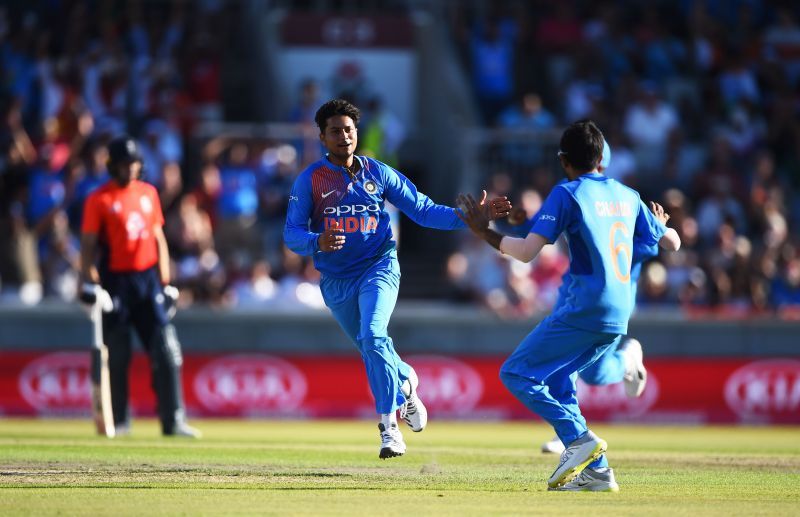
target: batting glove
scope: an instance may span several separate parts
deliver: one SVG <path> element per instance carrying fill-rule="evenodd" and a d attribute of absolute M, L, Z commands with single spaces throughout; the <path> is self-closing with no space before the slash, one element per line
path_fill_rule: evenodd
<path fill-rule="evenodd" d="M 104 312 L 110 312 L 113 308 L 113 303 L 110 294 L 98 284 L 90 282 L 84 282 L 81 287 L 78 297 L 80 302 L 88 306 L 93 306 L 97 303 L 100 303 Z"/>
<path fill-rule="evenodd" d="M 167 317 L 171 320 L 175 315 L 177 311 L 177 304 L 179 296 L 179 291 L 175 286 L 169 285 L 163 286 L 164 303 L 164 307 Z"/>

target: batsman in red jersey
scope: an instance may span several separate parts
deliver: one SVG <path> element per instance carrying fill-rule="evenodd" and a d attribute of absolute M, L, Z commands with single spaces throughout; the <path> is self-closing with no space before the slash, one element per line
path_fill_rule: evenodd
<path fill-rule="evenodd" d="M 149 357 L 152 373 L 152 385 L 158 401 L 158 413 L 164 435 L 199 437 L 199 432 L 186 423 L 181 383 L 182 354 L 175 330 L 170 322 L 178 295 L 177 289 L 170 284 L 169 251 L 163 231 L 164 219 L 157 191 L 152 185 L 139 180 L 142 169 L 142 158 L 135 140 L 123 136 L 109 143 L 109 172 L 112 179 L 88 196 L 84 206 L 81 234 L 81 271 L 83 281 L 80 294 L 81 301 L 88 304 L 110 297 L 114 308 L 103 315 L 103 336 L 107 346 L 113 416 L 117 435 L 126 433 L 129 429 L 128 390 L 128 373 L 132 355 L 131 328 L 135 330 Z"/>

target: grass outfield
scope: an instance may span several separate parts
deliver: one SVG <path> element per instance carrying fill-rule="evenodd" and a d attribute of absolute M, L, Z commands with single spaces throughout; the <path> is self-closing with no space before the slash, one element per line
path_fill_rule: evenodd
<path fill-rule="evenodd" d="M 434 422 L 421 434 L 404 431 L 409 450 L 404 457 L 379 461 L 377 425 L 370 422 L 196 421 L 206 436 L 200 441 L 161 438 L 154 421 L 136 420 L 133 436 L 110 440 L 93 436 L 90 421 L 0 419 L 0 515 L 251 514 L 426 515 L 505 514 L 570 515 L 580 512 L 648 515 L 800 515 L 800 432 L 799 428 L 663 427 L 595 426 L 594 430 L 609 442 L 609 457 L 621 488 L 619 494 L 546 492 L 546 479 L 556 464 L 556 456 L 539 454 L 538 446 L 551 435 L 547 427 L 528 423 L 472 423 Z"/>

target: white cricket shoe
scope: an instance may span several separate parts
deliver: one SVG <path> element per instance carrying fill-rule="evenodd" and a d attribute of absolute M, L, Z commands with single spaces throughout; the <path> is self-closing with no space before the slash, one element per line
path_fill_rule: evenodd
<path fill-rule="evenodd" d="M 620 350 L 624 353 L 626 364 L 626 370 L 623 379 L 624 388 L 627 396 L 632 398 L 639 397 L 643 392 L 645 388 L 647 380 L 647 372 L 643 363 L 643 353 L 641 344 L 638 340 L 631 338 L 627 338 L 620 346 Z"/>
<path fill-rule="evenodd" d="M 406 423 L 410 427 L 413 432 L 420 432 L 426 427 L 428 418 L 427 410 L 417 393 L 417 389 L 419 382 L 417 375 L 412 367 L 409 377 L 403 384 L 402 389 L 403 393 L 406 398 L 406 402 L 399 408 L 400 416 Z"/>
<path fill-rule="evenodd" d="M 619 492 L 619 485 L 616 483 L 613 471 L 609 466 L 596 469 L 587 468 L 571 481 L 560 487 L 556 488 L 550 488 L 547 490 L 566 491 L 582 491 L 605 492 Z"/>
<path fill-rule="evenodd" d="M 384 459 L 401 456 L 406 452 L 406 447 L 401 433 L 395 423 L 390 424 L 388 430 L 381 422 L 378 426 L 381 437 L 381 448 L 379 454 L 379 459 Z"/>
<path fill-rule="evenodd" d="M 560 454 L 564 452 L 565 447 L 561 441 L 558 436 L 554 436 L 552 439 L 542 444 L 541 448 L 541 452 L 547 454 Z"/>
<path fill-rule="evenodd" d="M 189 425 L 185 422 L 178 422 L 175 426 L 171 433 L 165 433 L 166 436 L 171 436 L 198 439 L 202 437 L 202 433 L 197 429 Z"/>
<path fill-rule="evenodd" d="M 607 449 L 607 443 L 603 440 L 595 435 L 592 431 L 588 431 L 583 437 L 571 443 L 562 454 L 560 460 L 559 464 L 548 480 L 548 486 L 551 488 L 558 488 L 573 480 L 577 476 L 591 463 L 600 457 Z"/>

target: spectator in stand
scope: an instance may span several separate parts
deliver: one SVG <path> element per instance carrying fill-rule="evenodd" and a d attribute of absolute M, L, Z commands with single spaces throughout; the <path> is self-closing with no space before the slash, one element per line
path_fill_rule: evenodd
<path fill-rule="evenodd" d="M 188 54 L 191 58 L 187 75 L 189 92 L 194 106 L 194 112 L 195 118 L 202 121 L 209 120 L 218 120 L 222 118 L 221 89 L 221 66 L 219 57 L 214 47 L 209 33 L 200 33 L 195 36 L 193 51 Z"/>
<path fill-rule="evenodd" d="M 276 298 L 279 302 L 280 307 L 284 309 L 302 309 L 306 308 L 325 309 L 325 304 L 319 289 L 320 276 L 309 259 L 293 252 L 288 247 L 283 246 L 283 258 L 278 275 L 278 290 Z"/>
<path fill-rule="evenodd" d="M 548 110 L 543 107 L 541 98 L 536 92 L 527 92 L 521 98 L 519 104 L 511 106 L 502 112 L 498 119 L 498 126 L 505 128 L 517 128 L 539 130 L 553 129 L 556 124 L 556 119 Z"/>
<path fill-rule="evenodd" d="M 171 256 L 175 263 L 175 284 L 182 290 L 181 303 L 186 295 L 193 302 L 219 303 L 225 278 L 221 263 L 214 246 L 213 232 L 209 215 L 198 204 L 196 195 L 186 194 L 180 199 L 178 213 L 166 221 L 165 233 L 171 252 Z"/>
<path fill-rule="evenodd" d="M 54 214 L 48 233 L 40 239 L 39 254 L 39 260 L 44 281 L 44 294 L 53 296 L 63 301 L 71 301 L 75 299 L 78 292 L 80 247 L 80 242 L 76 235 L 72 233 L 67 215 L 64 211 L 60 210 Z"/>
<path fill-rule="evenodd" d="M 199 184 L 194 191 L 193 194 L 196 198 L 199 209 L 208 214 L 212 229 L 216 232 L 217 224 L 217 206 L 222 189 L 222 185 L 220 171 L 216 164 L 210 162 L 203 165 L 200 172 Z"/>
<path fill-rule="evenodd" d="M 360 148 L 364 155 L 375 158 L 395 168 L 399 166 L 398 150 L 406 138 L 406 128 L 400 119 L 386 107 L 383 101 L 379 96 L 375 96 L 367 103 L 360 135 Z"/>
<path fill-rule="evenodd" d="M 314 79 L 310 78 L 306 78 L 301 82 L 298 93 L 298 99 L 290 111 L 288 118 L 289 122 L 302 124 L 313 127 L 314 123 L 314 117 L 318 106 L 319 106 L 320 90 L 318 82 Z"/>
<path fill-rule="evenodd" d="M 742 55 L 734 51 L 729 54 L 727 65 L 719 78 L 719 91 L 723 102 L 727 106 L 732 106 L 743 101 L 758 104 L 761 99 L 761 95 L 758 86 L 756 77 L 752 70 L 748 67 Z"/>
<path fill-rule="evenodd" d="M 791 84 L 796 86 L 800 80 L 800 26 L 797 22 L 796 13 L 786 5 L 778 9 L 776 23 L 769 27 L 764 34 L 764 56 L 767 60 L 776 62 L 780 65 Z"/>
<path fill-rule="evenodd" d="M 775 278 L 771 287 L 771 304 L 779 310 L 784 310 L 792 307 L 796 312 L 800 307 L 800 258 L 795 257 L 787 261 L 780 275 Z"/>
<path fill-rule="evenodd" d="M 477 104 L 481 112 L 483 122 L 488 125 L 493 123 L 497 115 L 511 103 L 514 93 L 514 62 L 516 58 L 516 43 L 518 29 L 513 19 L 491 17 L 473 27 L 470 44 L 472 79 L 477 98 Z"/>
<path fill-rule="evenodd" d="M 320 89 L 319 84 L 315 79 L 307 78 L 301 82 L 297 101 L 289 113 L 288 121 L 299 124 L 303 132 L 302 137 L 292 142 L 300 156 L 300 169 L 319 159 L 321 155 L 321 149 L 314 120 L 316 110 L 320 103 Z"/>
<path fill-rule="evenodd" d="M 79 177 L 74 177 L 70 178 L 74 183 L 69 209 L 70 223 L 73 229 L 78 232 L 82 218 L 83 205 L 88 195 L 101 185 L 109 180 L 107 167 L 108 155 L 106 144 L 108 143 L 99 139 L 89 144 L 88 154 L 90 158 L 87 160 L 89 164 L 88 168 L 83 169 L 83 174 Z"/>
<path fill-rule="evenodd" d="M 530 92 L 523 95 L 519 103 L 509 107 L 500 114 L 497 120 L 498 127 L 514 131 L 540 131 L 554 129 L 556 122 L 555 117 L 542 106 L 542 98 L 536 93 Z M 523 140 L 516 137 L 512 143 L 504 145 L 504 158 L 515 164 L 530 167 L 539 163 L 542 157 L 541 149 L 537 146 L 531 146 L 529 142 L 530 135 L 526 134 Z"/>
<path fill-rule="evenodd" d="M 1 111 L 3 115 L 0 128 L 0 142 L 3 153 L 0 157 L 0 233 L 5 236 L 0 251 L 0 278 L 3 283 L 4 298 L 30 305 L 38 303 L 42 295 L 42 277 L 39 265 L 36 238 L 26 217 L 25 211 L 28 195 L 29 170 L 36 163 L 37 154 L 22 124 L 21 103 L 6 99 Z"/>
<path fill-rule="evenodd" d="M 298 162 L 298 154 L 296 148 L 287 144 L 276 146 L 270 145 L 261 153 L 261 162 L 259 168 L 259 191 L 260 215 L 259 220 L 263 245 L 262 253 L 274 267 L 280 263 L 280 253 L 283 243 L 283 228 L 287 207 L 287 200 L 299 169 Z"/>
<path fill-rule="evenodd" d="M 671 134 L 678 127 L 679 121 L 675 109 L 660 98 L 655 84 L 646 81 L 640 88 L 640 101 L 630 106 L 625 116 L 625 132 L 633 147 L 639 167 L 639 173 L 649 176 L 655 175 L 657 171 L 657 165 L 663 163 L 666 157 L 667 146 Z"/>
<path fill-rule="evenodd" d="M 220 189 L 216 207 L 215 243 L 223 264 L 227 264 L 238 250 L 249 254 L 250 259 L 260 256 L 262 248 L 257 224 L 259 207 L 258 178 L 255 166 L 252 162 L 250 149 L 247 143 L 240 141 L 213 140 L 205 146 L 205 154 L 207 158 L 218 162 L 220 182 Z"/>
<path fill-rule="evenodd" d="M 535 31 L 537 52 L 545 55 L 547 75 L 551 78 L 552 90 L 557 92 L 568 83 L 572 74 L 577 71 L 571 58 L 571 54 L 581 43 L 583 39 L 583 29 L 572 4 L 568 2 L 559 2 L 551 4 L 551 11 L 542 16 Z"/>
<path fill-rule="evenodd" d="M 285 300 L 278 297 L 278 285 L 271 276 L 271 268 L 267 260 L 261 260 L 254 263 L 250 269 L 250 275 L 233 282 L 226 294 L 231 305 L 238 308 L 256 308 L 279 307 Z"/>
<path fill-rule="evenodd" d="M 744 211 L 738 200 L 732 195 L 730 183 L 726 176 L 716 176 L 713 180 L 711 187 L 711 197 L 705 199 L 699 206 L 697 210 L 697 220 L 700 239 L 707 244 L 712 242 L 714 238 L 719 236 L 719 229 L 727 221 L 731 221 L 733 233 L 744 232 L 746 228 L 746 220 Z"/>

